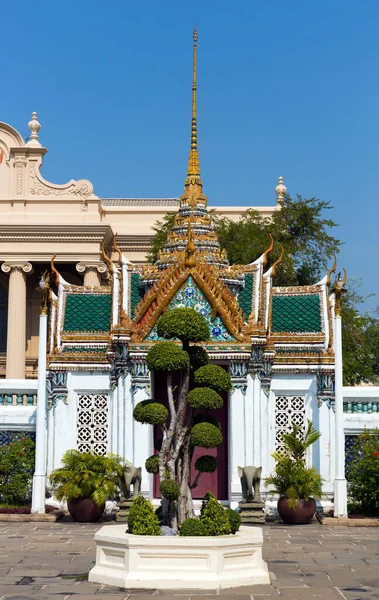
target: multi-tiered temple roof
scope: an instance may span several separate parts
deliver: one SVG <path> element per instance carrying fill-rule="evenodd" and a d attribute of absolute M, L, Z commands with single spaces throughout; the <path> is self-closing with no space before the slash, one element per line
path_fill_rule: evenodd
<path fill-rule="evenodd" d="M 274 241 L 268 242 L 268 250 L 249 265 L 230 265 L 225 252 L 221 249 L 213 223 L 207 209 L 207 199 L 203 192 L 197 142 L 196 99 L 197 88 L 196 77 L 197 30 L 194 35 L 191 142 L 187 175 L 174 226 L 156 263 L 135 267 L 121 254 L 114 240 L 113 253 L 104 247 L 104 257 L 109 267 L 109 286 L 90 288 L 69 285 L 57 273 L 58 297 L 53 304 L 50 349 L 50 362 L 54 369 L 67 368 L 114 369 L 115 354 L 124 348 L 124 358 L 129 353 L 140 355 L 142 360 L 150 345 L 157 339 L 156 323 L 162 313 L 175 307 L 193 307 L 205 317 L 209 325 L 211 335 L 206 349 L 216 358 L 223 359 L 238 356 L 252 363 L 267 360 L 278 365 L 295 364 L 315 367 L 333 363 L 331 323 L 331 308 L 328 295 L 329 275 L 316 285 L 297 287 L 273 287 L 272 282 L 279 260 L 266 271 L 267 257 L 273 248 Z M 281 179 L 278 188 L 278 196 L 286 189 Z"/>

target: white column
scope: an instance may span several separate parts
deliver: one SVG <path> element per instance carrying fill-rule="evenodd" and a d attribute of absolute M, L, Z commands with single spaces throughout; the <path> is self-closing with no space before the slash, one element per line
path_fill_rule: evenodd
<path fill-rule="evenodd" d="M 145 470 L 145 462 L 147 458 L 153 454 L 153 426 L 140 423 L 134 420 L 133 419 L 134 441 L 133 456 L 132 461 L 135 467 L 142 467 L 142 482 L 141 491 L 144 496 L 152 497 L 153 493 L 152 483 L 154 478 Z M 140 401 L 147 400 L 150 396 L 147 385 L 139 385 L 137 384 L 134 389 L 133 398 L 133 409 Z M 131 457 L 126 457 L 130 460 L 131 460 Z"/>
<path fill-rule="evenodd" d="M 242 386 L 233 386 L 232 392 L 229 395 L 229 479 L 230 483 L 229 496 L 229 500 L 234 508 L 241 499 L 241 485 L 238 473 L 238 466 L 243 467 L 246 465 L 246 457 L 245 436 L 246 438 L 245 409 L 246 397 L 243 392 Z"/>
<path fill-rule="evenodd" d="M 107 271 L 107 268 L 105 264 L 101 262 L 89 262 L 81 261 L 76 266 L 76 270 L 80 273 L 84 273 L 84 279 L 83 284 L 87 287 L 101 287 L 101 275 Z"/>
<path fill-rule="evenodd" d="M 32 498 L 32 504 L 31 513 L 45 513 L 46 464 L 47 423 L 46 406 L 46 358 L 47 336 L 47 314 L 40 314 L 39 321 L 39 345 L 38 368 L 38 387 L 36 425 L 35 467 L 35 472 L 33 477 Z"/>
<path fill-rule="evenodd" d="M 28 262 L 15 263 L 11 262 L 6 262 L 1 265 L 2 272 L 9 274 L 8 309 L 7 355 L 6 356 L 6 379 L 25 379 L 26 349 L 26 273 L 30 273 L 32 269 L 32 265 Z"/>
<path fill-rule="evenodd" d="M 126 459 L 132 462 L 134 453 L 134 445 L 133 406 L 132 383 L 132 378 L 129 372 L 124 379 L 123 393 L 124 391 L 123 404 L 124 409 L 123 414 L 123 429 L 124 451 Z"/>
<path fill-rule="evenodd" d="M 343 385 L 342 344 L 341 316 L 335 313 L 334 322 L 335 348 L 335 469 L 334 492 L 334 517 L 347 517 L 347 486 L 345 476 L 345 452 L 343 414 Z"/>

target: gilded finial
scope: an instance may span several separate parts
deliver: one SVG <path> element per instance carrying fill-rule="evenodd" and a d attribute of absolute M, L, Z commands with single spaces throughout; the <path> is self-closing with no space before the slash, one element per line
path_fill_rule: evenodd
<path fill-rule="evenodd" d="M 271 278 L 275 277 L 276 273 L 277 266 L 281 263 L 284 255 L 284 248 L 285 247 L 281 246 L 281 254 L 278 260 L 272 265 L 271 272 Z"/>
<path fill-rule="evenodd" d="M 345 268 L 343 268 L 344 274 L 343 279 L 339 272 L 335 280 L 334 295 L 335 293 L 335 316 L 341 316 L 341 295 L 347 292 L 345 286 L 347 279 L 347 273 Z"/>
<path fill-rule="evenodd" d="M 50 283 L 50 274 L 46 269 L 42 274 L 39 282 L 39 286 L 37 289 L 41 294 L 41 300 L 40 315 L 47 315 L 48 311 L 48 304 L 50 297 L 51 290 Z"/>
<path fill-rule="evenodd" d="M 61 277 L 58 271 L 55 266 L 54 262 L 57 255 L 58 254 L 54 254 L 51 259 L 51 270 L 54 274 L 55 278 L 55 284 L 58 286 L 60 282 Z"/>
<path fill-rule="evenodd" d="M 103 241 L 102 244 L 102 254 L 105 261 L 109 264 L 110 271 L 113 275 L 114 271 L 114 265 L 112 260 L 107 254 L 105 250 L 105 246 Z"/>
<path fill-rule="evenodd" d="M 269 234 L 270 239 L 271 241 L 269 246 L 265 252 L 263 254 L 263 266 L 266 266 L 267 262 L 267 256 L 273 249 L 274 244 L 274 240 L 271 234 Z"/>
<path fill-rule="evenodd" d="M 113 247 L 114 251 L 118 252 L 119 257 L 119 261 L 122 265 L 122 255 L 121 251 L 118 246 L 117 243 L 117 231 L 114 235 L 113 243 Z"/>
<path fill-rule="evenodd" d="M 327 274 L 327 279 L 326 284 L 329 288 L 331 281 L 331 274 L 336 272 L 337 258 L 335 253 L 334 255 L 334 261 L 333 265 Z"/>
<path fill-rule="evenodd" d="M 192 111 L 191 134 L 191 146 L 189 158 L 187 178 L 190 178 L 194 176 L 200 176 L 200 172 L 199 159 L 197 145 L 197 118 L 196 114 L 197 110 L 197 47 L 198 33 L 195 25 L 195 28 L 193 34 L 194 45 L 193 52 L 193 73 L 192 96 Z"/>

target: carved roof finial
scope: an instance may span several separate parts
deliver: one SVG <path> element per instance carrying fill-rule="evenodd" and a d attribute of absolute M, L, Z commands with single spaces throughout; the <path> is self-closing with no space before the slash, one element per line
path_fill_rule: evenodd
<path fill-rule="evenodd" d="M 277 202 L 283 202 L 284 199 L 287 191 L 287 187 L 285 186 L 283 181 L 283 177 L 280 176 L 278 179 L 278 183 L 275 189 L 275 190 L 277 197 Z"/>
<path fill-rule="evenodd" d="M 192 95 L 192 110 L 191 133 L 191 144 L 188 165 L 187 179 L 197 178 L 201 184 L 200 175 L 200 171 L 199 158 L 197 144 L 197 47 L 198 33 L 195 25 L 193 36 L 194 43 L 193 50 L 193 72 Z"/>
<path fill-rule="evenodd" d="M 28 141 L 26 145 L 30 147 L 30 146 L 35 147 L 41 147 L 41 145 L 39 141 L 38 140 L 38 133 L 41 127 L 41 125 L 38 120 L 37 117 L 37 113 L 33 111 L 31 119 L 28 124 L 31 133 L 29 137 Z"/>

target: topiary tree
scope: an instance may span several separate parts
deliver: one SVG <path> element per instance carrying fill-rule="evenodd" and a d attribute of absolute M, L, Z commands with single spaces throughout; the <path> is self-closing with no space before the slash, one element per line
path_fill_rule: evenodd
<path fill-rule="evenodd" d="M 157 342 L 149 351 L 146 358 L 150 370 L 166 373 L 167 385 L 168 408 L 156 400 L 141 401 L 134 409 L 133 416 L 138 422 L 160 426 L 162 438 L 156 446 L 159 455 L 148 458 L 145 464 L 147 471 L 159 475 L 162 498 L 162 521 L 175 528 L 194 515 L 192 497 L 192 491 L 198 484 L 201 474 L 214 472 L 217 467 L 217 459 L 208 455 L 198 458 L 194 466 L 198 473 L 191 482 L 191 467 L 195 446 L 211 449 L 219 446 L 223 440 L 220 423 L 208 412 L 222 407 L 223 402 L 220 392 L 231 391 L 231 378 L 222 367 L 210 363 L 206 352 L 201 346 L 193 344 L 209 340 L 209 329 L 205 318 L 194 309 L 186 308 L 171 309 L 159 318 L 157 326 L 158 335 L 168 341 Z M 174 373 L 178 373 L 180 382 L 174 390 L 173 379 Z M 191 380 L 196 385 L 191 390 Z"/>

